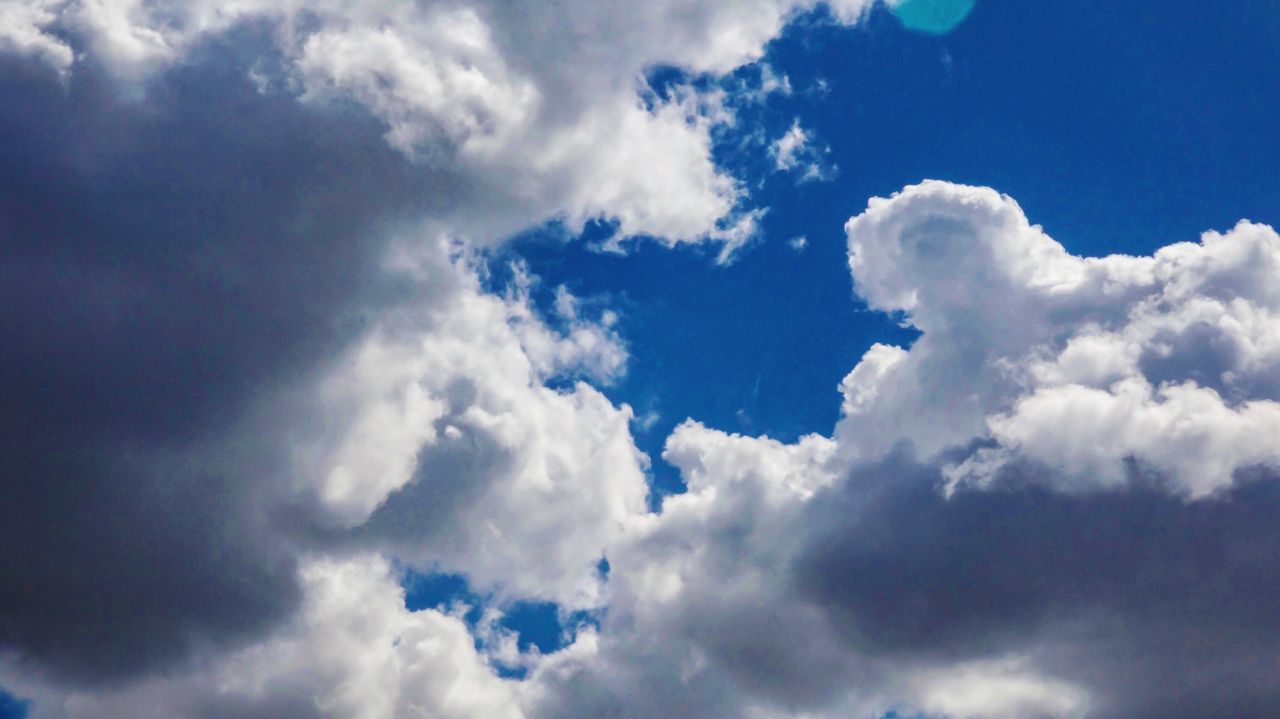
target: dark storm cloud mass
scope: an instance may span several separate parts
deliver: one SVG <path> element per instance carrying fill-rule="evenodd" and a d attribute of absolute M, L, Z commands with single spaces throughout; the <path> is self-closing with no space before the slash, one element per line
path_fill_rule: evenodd
<path fill-rule="evenodd" d="M 362 312 L 395 288 L 377 286 L 371 273 L 381 238 L 412 201 L 429 206 L 447 195 L 447 185 L 414 168 L 386 145 L 380 124 L 353 108 L 304 105 L 286 91 L 261 91 L 248 79 L 250 68 L 270 74 L 263 28 L 246 27 L 205 45 L 134 97 L 86 65 L 64 80 L 41 63 L 0 55 L 0 379 L 0 506 L 11 508 L 0 528 L 0 648 L 13 648 L 84 680 L 127 674 L 178 658 L 197 645 L 242 637 L 282 616 L 296 600 L 292 559 L 266 519 L 273 498 L 269 470 L 240 461 L 241 448 L 226 446 L 208 464 L 180 454 L 202 443 L 220 441 L 256 396 L 295 381 L 362 327 Z"/>
<path fill-rule="evenodd" d="M 901 452 L 880 464 L 860 469 L 848 482 L 811 507 L 814 532 L 795 567 L 801 593 L 826 610 L 853 649 L 915 661 L 950 661 L 1025 652 L 1043 671 L 1082 684 L 1094 694 L 1090 716 L 1141 719 L 1219 716 L 1270 718 L 1280 712 L 1280 557 L 1280 475 L 1260 471 L 1242 472 L 1233 488 L 1216 497 L 1189 502 L 1141 481 L 1124 490 L 1068 495 L 1010 475 L 1000 488 L 958 491 L 948 499 L 940 491 L 941 473 Z"/>

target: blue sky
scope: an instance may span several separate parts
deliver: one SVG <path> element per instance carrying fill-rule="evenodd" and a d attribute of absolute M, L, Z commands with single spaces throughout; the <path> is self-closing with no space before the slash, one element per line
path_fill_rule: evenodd
<path fill-rule="evenodd" d="M 0 505 L 18 510 L 0 533 L 0 719 L 402 717 L 421 710 L 450 719 L 837 717 L 907 719 L 1276 717 L 1280 707 L 1273 669 L 1280 654 L 1280 449 L 1280 89 L 1280 9 L 1264 0 L 1222 6 L 1131 0 L 775 0 L 687 3 L 309 2 L 299 11 L 252 0 L 218 15 L 195 0 L 0 5 L 0 397 Z"/>
<path fill-rule="evenodd" d="M 0 692 L 0 717 L 7 719 L 21 719 L 26 716 L 29 708 L 27 703 L 5 692 Z"/>

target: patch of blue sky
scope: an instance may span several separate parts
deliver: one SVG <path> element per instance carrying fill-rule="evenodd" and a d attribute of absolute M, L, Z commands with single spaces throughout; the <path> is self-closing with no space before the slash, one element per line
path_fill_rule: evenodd
<path fill-rule="evenodd" d="M 405 592 L 405 607 L 410 611 L 419 611 L 429 609 L 445 610 L 462 606 L 468 607 L 463 615 L 468 624 L 474 626 L 480 619 L 486 599 L 471 590 L 468 580 L 463 575 L 440 572 L 420 572 L 409 570 L 402 570 L 401 585 Z"/>
<path fill-rule="evenodd" d="M 516 245 L 544 281 L 540 302 L 550 303 L 550 288 L 565 282 L 576 294 L 607 296 L 620 317 L 619 330 L 627 342 L 630 356 L 627 374 L 605 392 L 612 400 L 630 402 L 637 416 L 655 419 L 632 426 L 638 446 L 653 458 L 652 474 L 656 496 L 682 491 L 682 484 L 675 470 L 660 460 L 661 447 L 674 426 L 689 416 L 717 428 L 792 440 L 811 431 L 829 432 L 836 421 L 839 402 L 835 387 L 875 338 L 907 343 L 915 336 L 880 314 L 867 311 L 854 298 L 847 271 L 842 234 L 837 223 L 835 231 L 813 227 L 805 230 L 810 240 L 805 253 L 797 253 L 784 243 L 766 242 L 749 249 L 733 265 L 719 267 L 702 248 L 667 249 L 642 242 L 627 257 L 591 251 L 585 242 L 557 248 L 533 239 Z"/>
<path fill-rule="evenodd" d="M 519 651 L 525 653 L 535 650 L 545 655 L 565 647 L 583 626 L 599 626 L 599 617 L 592 613 L 583 611 L 565 612 L 556 603 L 537 601 L 520 601 L 501 607 L 502 615 L 497 624 L 498 628 L 515 633 Z M 487 609 L 495 604 L 492 596 L 475 592 L 465 576 L 447 573 L 414 571 L 405 569 L 401 574 L 401 585 L 405 592 L 405 608 L 411 611 L 432 609 L 450 612 L 461 610 L 461 617 L 472 632 L 477 650 L 482 652 L 486 649 L 485 632 L 476 630 Z M 523 679 L 526 675 L 526 668 L 518 666 L 511 666 L 495 661 L 494 668 L 501 677 Z M 608 574 L 608 561 L 602 559 L 598 567 L 602 577 Z"/>
<path fill-rule="evenodd" d="M 654 497 L 681 491 L 680 477 L 658 457 L 673 426 L 689 416 L 717 428 L 790 440 L 809 432 L 829 432 L 838 417 L 837 384 L 872 343 L 909 344 L 915 335 L 890 318 L 868 311 L 855 297 L 847 269 L 843 223 L 873 196 L 884 196 L 926 178 L 992 186 L 1016 198 L 1032 220 L 1077 254 L 1141 253 L 1246 219 L 1280 223 L 1280 74 L 1280 15 L 1270 1 L 1243 0 L 1222 14 L 1186 1 L 1111 0 L 1068 3 L 980 0 L 965 21 L 945 35 L 912 32 L 881 5 L 857 28 L 840 27 L 821 10 L 797 19 L 757 64 L 724 81 L 689 77 L 671 68 L 656 68 L 648 80 L 656 101 L 670 96 L 680 85 L 759 87 L 765 73 L 786 78 L 791 91 L 737 100 L 738 123 L 716 132 L 714 154 L 750 190 L 747 206 L 769 209 L 760 221 L 761 237 L 722 267 L 714 249 L 634 243 L 626 257 L 594 251 L 613 231 L 606 222 L 593 225 L 567 246 L 562 228 L 545 228 L 520 238 L 512 248 L 544 282 L 539 301 L 550 307 L 554 287 L 563 283 L 577 295 L 601 298 L 621 316 L 618 327 L 631 352 L 628 374 L 605 392 L 653 421 L 636 427 L 637 444 L 653 458 Z M 796 123 L 830 148 L 829 161 L 841 169 L 833 181 L 800 182 L 794 174 L 775 172 L 766 147 Z M 806 237 L 805 252 L 793 251 L 789 239 Z"/>
<path fill-rule="evenodd" d="M 20 698 L 0 688 L 0 719 L 25 719 L 29 714 L 31 706 L 31 702 Z"/>

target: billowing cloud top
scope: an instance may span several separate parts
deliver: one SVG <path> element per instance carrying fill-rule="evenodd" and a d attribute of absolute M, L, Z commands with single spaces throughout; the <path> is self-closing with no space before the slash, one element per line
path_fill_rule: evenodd
<path fill-rule="evenodd" d="M 624 234 L 649 234 L 675 243 L 724 233 L 741 189 L 709 159 L 708 125 L 715 119 L 700 109 L 696 97 L 678 98 L 647 108 L 636 93 L 644 71 L 659 65 L 679 66 L 693 73 L 724 73 L 758 57 L 786 19 L 814 3 L 797 0 L 719 3 L 675 1 L 650 3 L 540 3 L 516 8 L 505 2 L 246 2 L 224 3 L 121 0 L 61 2 L 6 0 L 0 11 L 0 47 L 38 58 L 67 77 L 93 69 L 105 73 L 123 94 L 144 92 L 211 44 L 237 38 L 255 45 L 246 75 L 265 94 L 285 93 L 311 105 L 355 101 L 382 123 L 387 142 L 420 164 L 458 173 L 452 190 L 465 196 L 437 216 L 474 239 L 498 239 L 544 217 L 561 216 L 573 226 L 593 217 L 615 218 Z M 852 22 L 865 10 L 866 0 L 843 0 L 829 5 L 838 17 Z"/>
<path fill-rule="evenodd" d="M 607 220 L 620 236 L 738 249 L 756 229 L 746 186 L 714 161 L 712 130 L 735 123 L 735 98 L 692 81 L 658 93 L 644 79 L 658 66 L 714 79 L 757 59 L 789 20 L 813 5 L 798 1 L 614 3 L 396 2 L 236 3 L 0 0 L 0 468 L 0 685 L 40 717 L 506 717 L 1130 717 L 1273 716 L 1280 713 L 1276 512 L 1280 510 L 1280 235 L 1251 222 L 1143 256 L 1076 257 L 1030 222 L 1013 199 L 991 190 L 931 180 L 871 202 L 845 225 L 853 284 L 866 303 L 920 332 L 910 346 L 873 345 L 842 381 L 835 429 L 787 443 L 683 422 L 667 440 L 664 456 L 688 486 L 653 512 L 632 409 L 603 392 L 627 373 L 628 347 L 613 312 L 559 289 L 553 309 L 539 305 L 526 267 L 497 268 L 491 249 L 531 225 Z M 817 138 L 796 121 L 766 152 L 775 168 L 828 179 Z M 564 633 L 555 650 L 528 646 L 503 621 L 517 605 L 553 604 Z M 411 611 L 403 585 L 410 572 L 465 576 L 469 598 Z M 824 5 L 827 20 L 857 23 L 870 3 L 850 0 Z"/>
<path fill-rule="evenodd" d="M 847 224 L 850 264 L 859 291 L 876 308 L 900 313 L 924 334 L 909 352 L 877 346 L 844 382 L 846 417 L 839 432 L 865 454 L 898 438 L 910 439 L 927 454 L 983 436 L 994 441 L 947 471 L 953 482 L 987 482 L 1012 462 L 1043 464 L 1067 490 L 1123 485 L 1135 471 L 1152 470 L 1174 490 L 1199 498 L 1229 486 L 1236 472 L 1279 460 L 1272 438 L 1280 429 L 1275 378 L 1280 367 L 1277 321 L 1280 302 L 1273 280 L 1280 271 L 1280 239 L 1272 228 L 1243 222 L 1227 234 L 1207 233 L 1199 244 L 1184 243 L 1162 248 L 1152 257 L 1075 258 L 1028 221 L 1014 202 L 991 191 L 928 181 L 888 200 L 877 200 Z"/>

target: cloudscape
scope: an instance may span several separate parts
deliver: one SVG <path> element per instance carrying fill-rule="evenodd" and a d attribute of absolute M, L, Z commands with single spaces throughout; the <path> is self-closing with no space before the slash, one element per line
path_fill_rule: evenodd
<path fill-rule="evenodd" d="M 1280 233 L 1280 9 L 1272 2 L 941 0 L 287 0 L 0 0 L 0 719 L 1179 719 L 1280 717 Z"/>

